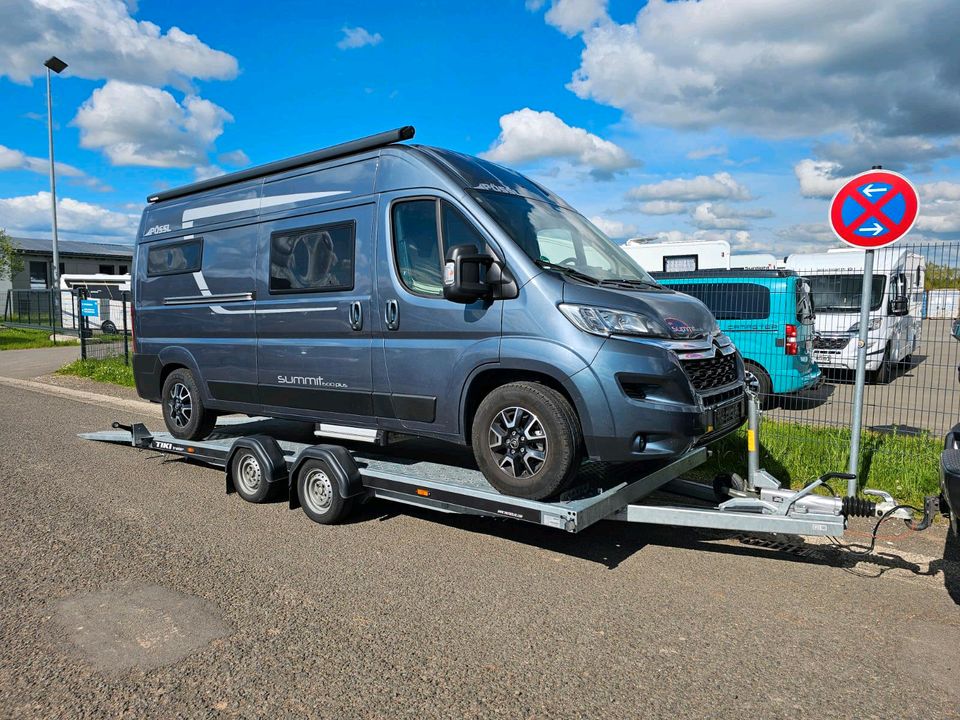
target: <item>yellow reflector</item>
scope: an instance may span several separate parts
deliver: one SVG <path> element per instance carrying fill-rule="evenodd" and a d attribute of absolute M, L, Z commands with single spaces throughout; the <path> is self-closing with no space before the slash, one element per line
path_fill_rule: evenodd
<path fill-rule="evenodd" d="M 191 447 L 188 447 L 187 450 L 188 453 L 194 453 L 195 451 L 195 449 Z"/>
<path fill-rule="evenodd" d="M 423 497 L 429 496 L 429 491 L 425 489 L 419 488 L 417 488 L 416 493 L 420 496 L 425 496 Z"/>
<path fill-rule="evenodd" d="M 748 452 L 756 452 L 756 434 L 754 430 L 747 430 L 747 436 Z"/>

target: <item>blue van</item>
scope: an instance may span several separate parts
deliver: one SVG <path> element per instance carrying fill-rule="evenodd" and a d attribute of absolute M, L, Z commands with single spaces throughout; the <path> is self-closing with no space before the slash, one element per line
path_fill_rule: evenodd
<path fill-rule="evenodd" d="M 739 270 L 707 270 L 685 273 L 653 273 L 654 277 L 662 284 L 701 300 L 715 316 L 721 329 L 732 339 L 743 357 L 746 369 L 756 376 L 760 385 L 760 393 L 767 408 L 777 403 L 776 395 L 795 394 L 820 382 L 821 372 L 813 358 L 814 310 L 809 285 L 796 272 L 788 270 Z"/>
<path fill-rule="evenodd" d="M 617 245 L 551 191 L 505 167 L 447 150 L 398 143 L 413 136 L 413 127 L 399 129 L 149 196 L 138 233 L 134 264 L 134 375 L 139 395 L 162 404 L 167 429 L 179 439 L 201 439 L 211 433 L 219 413 L 244 413 L 313 422 L 322 436 L 382 443 L 392 435 L 429 437 L 471 446 L 480 469 L 499 492 L 538 500 L 555 495 L 573 480 L 583 458 L 614 462 L 672 459 L 736 430 L 745 418 L 743 363 L 703 303 L 658 284 Z"/>

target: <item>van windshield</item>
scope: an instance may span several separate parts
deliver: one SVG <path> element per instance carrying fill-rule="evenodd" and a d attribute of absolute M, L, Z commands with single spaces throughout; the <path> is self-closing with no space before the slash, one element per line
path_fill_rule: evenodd
<path fill-rule="evenodd" d="M 824 275 L 806 274 L 805 279 L 810 286 L 813 297 L 815 312 L 820 313 L 843 313 L 858 312 L 860 309 L 863 274 Z M 871 299 L 871 310 L 876 311 L 881 307 L 885 284 L 885 275 L 874 275 L 872 280 Z"/>
<path fill-rule="evenodd" d="M 486 191 L 473 191 L 473 195 L 500 226 L 533 261 L 543 266 L 562 272 L 566 269 L 569 277 L 600 281 L 636 282 L 658 287 L 652 277 L 621 249 L 578 213 L 557 205 L 516 195 Z"/>

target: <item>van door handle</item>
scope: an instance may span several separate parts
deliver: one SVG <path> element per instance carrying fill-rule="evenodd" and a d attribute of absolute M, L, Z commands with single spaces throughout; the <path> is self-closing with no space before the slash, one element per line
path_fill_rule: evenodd
<path fill-rule="evenodd" d="M 399 323 L 399 306 L 397 300 L 392 299 L 386 301 L 384 314 L 386 325 L 389 330 L 394 330 L 398 329 Z"/>
<path fill-rule="evenodd" d="M 359 331 L 363 328 L 362 305 L 358 300 L 350 304 L 349 317 L 350 325 L 354 331 Z"/>

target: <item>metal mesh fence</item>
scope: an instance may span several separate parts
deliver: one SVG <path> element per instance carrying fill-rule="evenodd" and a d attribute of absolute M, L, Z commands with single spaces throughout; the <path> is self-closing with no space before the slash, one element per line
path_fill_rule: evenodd
<path fill-rule="evenodd" d="M 114 287 L 104 287 L 95 289 L 83 288 L 76 292 L 76 304 L 79 309 L 78 319 L 82 358 L 100 360 L 113 357 L 122 357 L 127 365 L 130 360 L 130 330 L 132 326 L 130 315 L 130 293 Z M 91 302 L 98 313 L 94 316 L 85 316 L 83 310 L 84 306 L 91 307 Z"/>
<path fill-rule="evenodd" d="M 804 428 L 849 428 L 853 413 L 864 252 L 857 250 L 836 250 L 824 253 L 789 256 L 786 269 L 740 270 L 658 274 L 659 281 L 703 300 L 738 347 L 748 368 L 759 378 L 766 419 L 777 422 L 777 432 L 791 434 L 791 441 L 808 444 L 811 455 L 818 453 L 818 435 Z M 871 291 L 871 308 L 866 349 L 867 369 L 862 425 L 868 435 L 926 435 L 939 439 L 960 419 L 960 342 L 955 337 L 960 308 L 960 243 L 901 243 L 876 252 Z M 883 444 L 865 441 L 866 452 Z M 908 445 L 891 445 L 903 452 Z"/>

